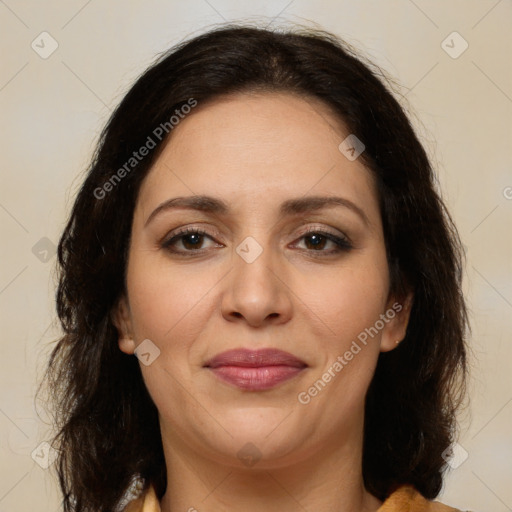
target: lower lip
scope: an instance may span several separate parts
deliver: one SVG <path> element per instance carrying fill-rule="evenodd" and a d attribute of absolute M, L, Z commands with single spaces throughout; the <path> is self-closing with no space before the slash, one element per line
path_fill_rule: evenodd
<path fill-rule="evenodd" d="M 300 368 L 282 365 L 274 365 L 276 366 L 253 367 L 227 366 L 221 366 L 210 370 L 220 379 L 242 389 L 254 391 L 269 389 L 283 382 L 292 378 L 302 371 L 305 368 Z"/>

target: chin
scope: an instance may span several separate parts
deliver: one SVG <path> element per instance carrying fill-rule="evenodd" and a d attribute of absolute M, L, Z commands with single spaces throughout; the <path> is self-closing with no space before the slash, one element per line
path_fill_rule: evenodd
<path fill-rule="evenodd" d="M 292 419 L 292 415 L 288 416 L 281 411 L 274 409 L 264 408 L 251 411 L 241 409 L 228 416 L 222 416 L 223 421 L 221 422 L 232 436 L 226 434 L 219 437 L 205 436 L 210 446 L 220 457 L 219 462 L 240 468 L 242 467 L 258 469 L 273 469 L 285 466 L 300 458 L 300 453 L 307 444 L 307 439 L 311 437 L 311 433 L 298 425 Z"/>

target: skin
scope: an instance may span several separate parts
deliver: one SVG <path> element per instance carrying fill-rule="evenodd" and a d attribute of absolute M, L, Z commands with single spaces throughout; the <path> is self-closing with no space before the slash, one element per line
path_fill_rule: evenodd
<path fill-rule="evenodd" d="M 390 297 L 388 267 L 375 183 L 360 159 L 350 161 L 337 148 L 349 132 L 326 105 L 316 99 L 276 92 L 230 95 L 196 107 L 177 127 L 141 186 L 134 215 L 126 278 L 127 295 L 121 299 L 114 315 L 121 350 L 130 355 L 143 340 L 149 339 L 161 352 L 149 366 L 140 363 L 144 381 L 158 410 L 168 477 L 167 491 L 161 502 L 162 512 L 196 510 L 201 511 L 292 512 L 299 510 L 346 511 L 376 511 L 382 503 L 364 488 L 361 469 L 365 396 L 380 352 L 392 350 L 405 335 L 412 297 Z M 237 348 L 281 348 L 306 362 L 308 367 L 295 377 L 267 391 L 245 391 L 223 382 L 203 366 L 208 359 L 225 350 Z M 298 394 L 309 389 L 348 349 L 359 334 L 378 320 L 397 301 L 404 308 L 378 332 L 308 404 L 298 403 Z M 278 208 L 284 200 L 310 196 L 342 196 L 362 209 L 368 222 L 349 208 L 338 206 L 281 217 Z M 204 194 L 225 200 L 231 211 L 218 215 L 189 209 L 164 210 L 148 219 L 156 208 L 170 198 Z M 350 238 L 353 249 L 327 254 L 338 246 L 326 240 L 319 250 L 303 232 L 309 227 Z M 181 227 L 195 227 L 207 233 L 195 247 L 187 236 L 174 242 L 175 254 L 161 244 Z M 250 264 L 237 254 L 236 247 L 249 235 L 262 247 L 262 253 Z M 236 454 L 249 442 L 248 450 L 260 459 L 250 466 Z"/>

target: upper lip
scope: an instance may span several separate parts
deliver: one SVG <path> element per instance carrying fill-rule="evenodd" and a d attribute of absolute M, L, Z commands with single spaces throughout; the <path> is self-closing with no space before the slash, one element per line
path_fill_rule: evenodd
<path fill-rule="evenodd" d="M 248 349 L 235 349 L 226 351 L 216 355 L 205 363 L 204 367 L 215 368 L 222 366 L 258 367 L 282 365 L 300 368 L 307 366 L 305 362 L 301 360 L 289 353 L 278 349 L 267 348 L 267 349 L 252 350 Z"/>

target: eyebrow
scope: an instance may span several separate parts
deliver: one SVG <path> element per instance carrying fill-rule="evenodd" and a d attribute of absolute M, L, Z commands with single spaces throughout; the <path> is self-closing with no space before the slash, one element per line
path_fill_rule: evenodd
<path fill-rule="evenodd" d="M 366 225 L 370 225 L 369 219 L 363 210 L 353 202 L 345 198 L 334 196 L 309 196 L 305 197 L 297 198 L 287 200 L 282 203 L 280 209 L 280 214 L 282 217 L 311 212 L 334 207 L 345 207 L 358 215 Z M 145 223 L 145 227 L 158 215 L 163 212 L 175 209 L 191 209 L 219 215 L 225 215 L 229 213 L 230 209 L 227 203 L 220 199 L 214 197 L 203 195 L 195 195 L 168 199 L 157 206 L 149 216 Z"/>

